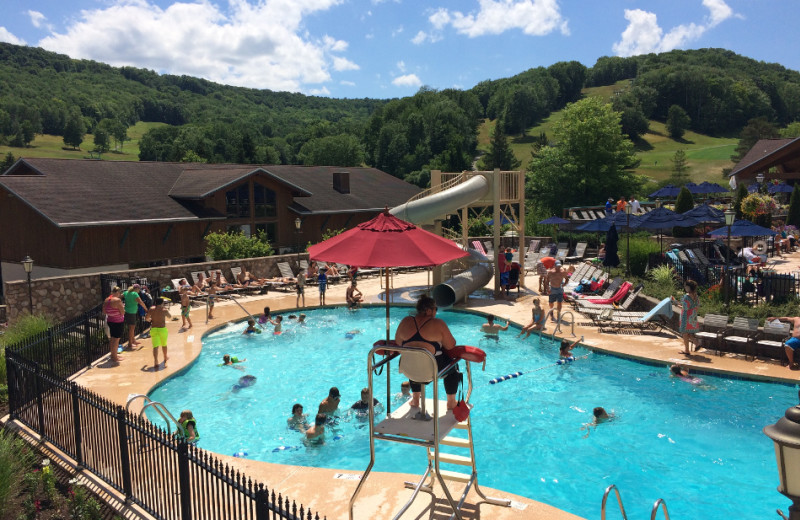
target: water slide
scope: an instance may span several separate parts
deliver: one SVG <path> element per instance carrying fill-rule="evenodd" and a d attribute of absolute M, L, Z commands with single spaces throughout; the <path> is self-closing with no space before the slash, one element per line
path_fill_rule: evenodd
<path fill-rule="evenodd" d="M 489 179 L 482 175 L 477 175 L 453 187 L 393 208 L 390 213 L 399 218 L 420 225 L 430 224 L 447 213 L 451 213 L 478 200 L 485 198 L 490 192 L 490 186 Z M 485 286 L 491 279 L 494 273 L 490 260 L 477 251 L 469 250 L 471 260 L 475 263 L 470 269 L 455 276 L 449 280 L 433 288 L 433 296 L 438 306 L 448 307 L 461 300 L 465 299 L 472 292 Z"/>

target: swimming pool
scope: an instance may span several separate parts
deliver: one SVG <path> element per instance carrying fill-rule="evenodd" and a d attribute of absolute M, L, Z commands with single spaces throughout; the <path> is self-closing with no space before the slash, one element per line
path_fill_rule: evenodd
<path fill-rule="evenodd" d="M 588 518 L 597 518 L 603 490 L 612 483 L 620 489 L 629 518 L 645 518 L 656 498 L 665 498 L 672 518 L 753 518 L 773 516 L 775 508 L 787 506 L 786 499 L 776 492 L 777 480 L 772 442 L 760 432 L 764 425 L 774 423 L 797 398 L 796 390 L 789 386 L 704 376 L 705 385 L 692 385 L 670 377 L 667 369 L 576 349 L 576 362 L 556 366 L 557 345 L 533 336 L 520 342 L 513 329 L 501 333 L 499 341 L 487 339 L 478 331 L 483 317 L 461 312 L 440 312 L 461 344 L 477 345 L 489 353 L 486 372 L 473 365 L 473 427 L 480 484 L 526 496 Z M 375 340 L 385 336 L 385 311 L 381 306 L 351 312 L 344 309 L 309 310 L 306 327 L 285 318 L 283 335 L 242 336 L 245 324 L 230 324 L 204 338 L 202 354 L 192 366 L 155 389 L 150 396 L 173 410 L 192 409 L 201 435 L 200 447 L 228 455 L 245 450 L 249 458 L 277 463 L 364 471 L 369 459 L 366 424 L 359 418 L 344 416 L 323 447 L 304 448 L 300 434 L 285 427 L 293 403 L 301 402 L 312 421 L 318 404 L 334 385 L 342 392 L 342 411 L 359 399 L 360 389 L 366 385 L 366 355 Z M 426 465 L 423 447 L 376 441 L 376 470 L 421 474 Z M 614 420 L 587 431 L 582 428 L 596 405 L 616 414 Z M 225 353 L 246 359 L 246 372 L 218 366 Z M 234 392 L 232 388 L 245 373 L 256 376 L 255 385 Z M 489 380 L 518 370 L 527 373 L 519 378 L 492 385 Z M 392 308 L 392 331 L 411 308 Z M 383 377 L 376 379 L 376 397 L 384 403 L 386 392 Z M 403 379 L 394 365 L 392 376 L 393 395 Z"/>

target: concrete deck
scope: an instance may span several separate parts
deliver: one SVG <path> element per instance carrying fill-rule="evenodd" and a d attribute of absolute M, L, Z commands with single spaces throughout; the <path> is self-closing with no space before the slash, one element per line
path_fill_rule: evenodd
<path fill-rule="evenodd" d="M 142 340 L 142 349 L 125 353 L 123 362 L 117 367 L 101 360 L 96 367 L 76 375 L 76 382 L 124 406 L 129 394 L 144 393 L 194 360 L 200 354 L 202 333 L 227 321 L 243 319 L 243 311 L 233 303 L 223 301 L 215 309 L 216 318 L 205 324 L 205 307 L 197 307 L 190 313 L 195 326 L 187 331 L 179 331 L 180 321 L 169 322 L 169 368 L 153 371 L 150 340 Z M 755 376 L 789 382 L 800 382 L 800 375 L 775 362 L 749 361 L 734 355 L 718 356 L 701 351 L 688 360 L 680 354 L 683 342 L 670 332 L 626 334 L 607 334 L 579 323 L 587 321 L 577 316 L 575 334 L 584 337 L 587 345 L 598 350 L 667 363 L 681 362 L 703 370 Z M 244 471 L 248 476 L 332 519 L 347 519 L 349 499 L 357 484 L 358 473 L 304 467 L 284 466 L 219 455 L 220 459 Z M 410 491 L 403 488 L 403 480 L 417 480 L 416 476 L 386 473 L 373 473 L 360 496 L 356 508 L 356 518 L 382 519 L 391 517 L 408 499 Z M 500 491 L 485 489 L 486 495 L 514 500 L 512 508 L 476 504 L 480 499 L 471 491 L 465 506 L 465 518 L 555 520 L 580 518 L 540 503 Z M 532 298 L 539 295 L 534 291 L 524 289 L 514 300 L 470 299 L 465 308 L 493 314 L 521 325 L 529 321 Z M 271 292 L 267 295 L 242 297 L 237 300 L 250 312 L 257 315 L 266 305 L 277 311 L 295 308 L 295 293 Z M 432 506 L 426 495 L 418 498 L 406 518 L 448 518 L 443 513 L 444 496 L 439 491 Z M 427 272 L 401 274 L 394 281 L 393 294 L 403 298 L 410 298 L 410 289 L 428 286 Z M 368 303 L 382 303 L 381 280 L 374 277 L 359 280 L 359 287 Z M 777 268 L 784 273 L 800 269 L 800 253 L 794 253 L 785 259 L 777 260 Z M 327 295 L 327 304 L 343 304 L 346 284 L 330 286 Z M 305 303 L 312 304 L 318 301 L 317 289 L 308 287 Z M 538 278 L 530 273 L 526 280 L 528 288 L 538 288 Z M 600 501 L 600 494 L 584 499 Z M 178 315 L 177 305 L 170 310 Z"/>

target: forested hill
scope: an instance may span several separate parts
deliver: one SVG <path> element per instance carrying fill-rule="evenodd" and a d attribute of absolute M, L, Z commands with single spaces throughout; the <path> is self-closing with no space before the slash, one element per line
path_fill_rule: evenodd
<path fill-rule="evenodd" d="M 39 49 L 0 43 L 0 143 L 19 147 L 19 157 L 36 134 L 62 135 L 67 146 L 106 150 L 111 140 L 124 140 L 126 128 L 140 121 L 169 124 L 152 130 L 140 140 L 140 159 L 149 160 L 350 165 L 367 164 L 423 185 L 430 169 L 457 171 L 469 167 L 476 153 L 478 123 L 484 118 L 497 119 L 506 134 L 520 134 L 566 104 L 578 100 L 585 86 L 610 85 L 624 78 L 632 81 L 614 96 L 614 108 L 623 114 L 623 128 L 634 139 L 650 119 L 665 121 L 672 106 L 681 107 L 689 117 L 689 128 L 712 135 L 736 135 L 750 119 L 761 116 L 781 126 L 800 119 L 800 74 L 778 65 L 758 62 L 718 48 L 625 58 L 603 57 L 591 69 L 575 61 L 531 69 L 510 78 L 482 82 L 468 90 L 447 89 L 439 91 L 423 87 L 416 95 L 400 99 L 335 99 L 228 86 L 188 76 L 161 75 L 146 69 L 111 66 L 87 60 L 78 60 Z M 82 141 L 86 133 L 93 134 L 94 144 Z"/>

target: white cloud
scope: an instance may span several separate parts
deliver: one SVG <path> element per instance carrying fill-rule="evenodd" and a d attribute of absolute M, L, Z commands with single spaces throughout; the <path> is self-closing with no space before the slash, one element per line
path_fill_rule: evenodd
<path fill-rule="evenodd" d="M 4 27 L 0 25 L 0 42 L 10 43 L 17 45 L 27 45 L 25 41 L 17 37 L 9 31 Z"/>
<path fill-rule="evenodd" d="M 356 83 L 352 81 L 342 80 L 340 82 L 341 85 L 346 86 L 356 86 Z"/>
<path fill-rule="evenodd" d="M 348 60 L 332 55 L 347 50 L 347 42 L 324 36 L 319 41 L 305 32 L 303 20 L 306 16 L 341 4 L 346 0 L 228 0 L 227 4 L 214 3 L 210 0 L 193 0 L 175 1 L 163 9 L 149 0 L 111 0 L 103 8 L 81 10 L 75 22 L 62 34 L 54 33 L 39 42 L 41 47 L 77 58 L 93 59 L 114 65 L 130 65 L 155 69 L 161 72 L 197 76 L 225 84 L 290 91 L 310 91 L 307 86 L 331 81 L 330 70 L 353 70 L 358 66 Z"/>
<path fill-rule="evenodd" d="M 416 45 L 423 44 L 428 37 L 429 36 L 425 32 L 420 30 L 410 41 Z"/>
<path fill-rule="evenodd" d="M 334 56 L 332 57 L 333 63 L 333 67 L 335 71 L 359 70 L 361 68 L 357 64 L 343 57 Z"/>
<path fill-rule="evenodd" d="M 330 95 L 330 91 L 329 91 L 326 86 L 321 88 L 317 88 L 309 90 L 308 94 L 314 96 L 328 96 Z"/>
<path fill-rule="evenodd" d="M 407 75 L 398 76 L 392 80 L 392 84 L 396 86 L 407 86 L 416 87 L 422 84 L 421 80 L 414 74 L 405 74 Z"/>
<path fill-rule="evenodd" d="M 706 19 L 706 24 L 691 23 L 678 25 L 664 34 L 662 28 L 658 25 L 657 18 L 654 13 L 637 9 L 624 11 L 624 15 L 629 24 L 621 35 L 621 40 L 612 45 L 613 51 L 620 56 L 629 56 L 654 52 L 666 52 L 685 45 L 700 38 L 707 30 L 732 17 L 742 17 L 736 13 L 722 0 L 703 0 L 702 4 L 709 10 L 709 15 Z"/>
<path fill-rule="evenodd" d="M 521 29 L 526 35 L 537 36 L 543 36 L 559 30 L 564 35 L 569 34 L 567 22 L 561 15 L 558 4 L 558 0 L 479 0 L 479 9 L 477 13 L 473 12 L 465 14 L 459 11 L 450 11 L 440 8 L 429 17 L 429 21 L 436 29 L 440 30 L 450 24 L 458 33 L 466 35 L 472 38 L 492 34 L 500 34 L 511 29 Z"/>
<path fill-rule="evenodd" d="M 398 35 L 403 33 L 404 29 L 402 25 L 395 29 L 391 32 L 391 36 L 394 37 L 395 37 Z"/>
<path fill-rule="evenodd" d="M 37 28 L 42 28 L 43 23 L 46 19 L 45 15 L 38 11 L 28 10 L 27 13 L 30 19 L 33 26 Z"/>

